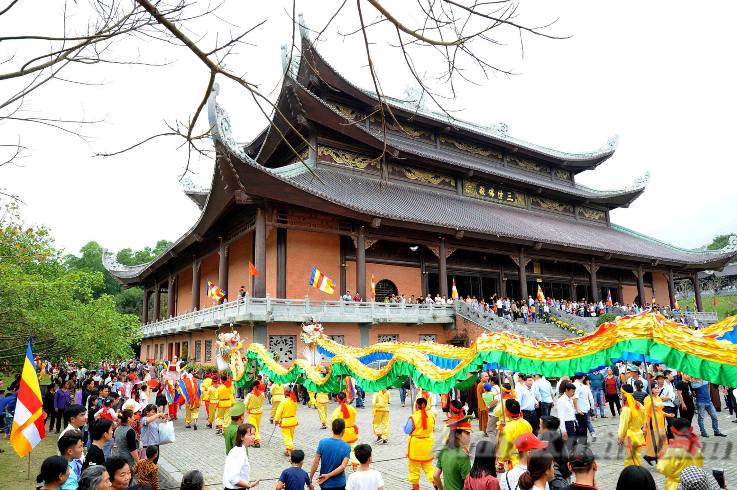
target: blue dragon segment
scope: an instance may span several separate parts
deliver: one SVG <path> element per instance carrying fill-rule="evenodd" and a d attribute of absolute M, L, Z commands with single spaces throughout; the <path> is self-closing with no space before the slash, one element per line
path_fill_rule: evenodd
<path fill-rule="evenodd" d="M 733 344 L 737 344 L 737 327 L 736 327 L 731 330 L 727 332 L 723 335 L 716 340 L 722 340 L 727 341 Z"/>
<path fill-rule="evenodd" d="M 433 364 L 442 369 L 453 369 L 461 363 L 460 359 L 447 358 L 431 354 L 427 356 Z M 358 359 L 362 364 L 367 365 L 380 361 L 387 361 L 393 358 L 393 354 L 389 352 L 377 351 L 358 358 Z M 332 359 L 335 355 L 335 353 L 320 345 L 318 345 L 317 350 L 325 359 Z"/>

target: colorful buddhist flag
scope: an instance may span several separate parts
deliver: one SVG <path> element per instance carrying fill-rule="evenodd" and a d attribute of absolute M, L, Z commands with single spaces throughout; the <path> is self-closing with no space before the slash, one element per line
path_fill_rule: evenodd
<path fill-rule="evenodd" d="M 261 274 L 260 273 L 254 264 L 250 261 L 249 262 L 249 272 L 251 276 L 257 277 Z"/>
<path fill-rule="evenodd" d="M 207 287 L 206 291 L 207 293 L 207 297 L 215 301 L 218 301 L 224 297 L 225 297 L 225 291 L 210 281 L 207 281 Z"/>
<path fill-rule="evenodd" d="M 28 343 L 18 394 L 15 413 L 13 420 L 10 438 L 10 442 L 17 454 L 21 457 L 25 457 L 46 436 L 44 425 L 45 416 L 43 410 L 41 393 L 32 350 L 32 337 Z"/>
<path fill-rule="evenodd" d="M 330 295 L 334 294 L 335 283 L 329 278 L 317 269 L 316 266 L 313 266 L 309 282 L 309 285 L 318 289 Z"/>
<path fill-rule="evenodd" d="M 542 289 L 540 285 L 538 285 L 537 295 L 537 299 L 540 303 L 544 303 L 545 301 L 545 297 L 543 293 Z"/>
<path fill-rule="evenodd" d="M 456 285 L 455 278 L 452 279 L 452 283 L 451 296 L 453 300 L 458 299 L 459 295 L 458 296 L 458 291 Z"/>
<path fill-rule="evenodd" d="M 374 301 L 376 297 L 376 292 L 375 285 L 374 276 L 372 273 L 371 278 L 371 296 Z"/>
<path fill-rule="evenodd" d="M 613 306 L 613 303 L 610 289 L 608 289 L 607 294 L 607 298 L 606 305 L 609 306 Z"/>

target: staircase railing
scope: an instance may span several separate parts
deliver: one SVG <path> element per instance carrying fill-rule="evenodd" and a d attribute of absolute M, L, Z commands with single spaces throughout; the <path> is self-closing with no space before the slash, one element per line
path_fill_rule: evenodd
<path fill-rule="evenodd" d="M 524 326 L 513 322 L 494 313 L 482 310 L 461 301 L 456 301 L 455 305 L 456 309 L 456 314 L 467 320 L 472 322 L 487 330 L 492 332 L 507 331 L 522 336 L 541 339 L 548 339 L 549 337 Z"/>
<path fill-rule="evenodd" d="M 571 325 L 586 332 L 591 332 L 595 330 L 596 322 L 596 317 L 581 317 L 564 311 L 555 307 L 550 307 L 550 315 Z"/>

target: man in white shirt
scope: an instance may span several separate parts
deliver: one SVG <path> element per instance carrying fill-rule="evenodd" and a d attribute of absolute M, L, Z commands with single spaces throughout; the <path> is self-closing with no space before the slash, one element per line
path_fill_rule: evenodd
<path fill-rule="evenodd" d="M 561 429 L 563 439 L 568 441 L 569 449 L 573 444 L 576 439 L 576 413 L 573 402 L 573 398 L 575 394 L 576 388 L 572 383 L 566 383 L 563 387 L 563 393 L 558 399 L 556 404 L 557 414 L 562 425 Z"/>
<path fill-rule="evenodd" d="M 529 460 L 530 453 L 534 450 L 547 448 L 549 442 L 540 440 L 532 434 L 528 433 L 517 438 L 515 442 L 515 446 L 519 454 L 519 462 L 513 468 L 505 473 L 498 476 L 499 485 L 501 490 L 517 490 L 520 476 L 527 471 L 527 467 Z"/>
<path fill-rule="evenodd" d="M 540 416 L 549 416 L 553 405 L 552 387 L 550 382 L 543 375 L 535 375 L 536 380 L 534 381 L 532 390 L 540 408 Z"/>
<path fill-rule="evenodd" d="M 576 391 L 574 395 L 574 407 L 576 410 L 577 437 L 578 444 L 579 443 L 587 444 L 588 423 L 590 415 L 591 405 L 590 401 L 591 393 L 587 386 L 583 385 L 583 374 L 579 373 L 575 374 L 573 383 L 576 388 Z"/>
<path fill-rule="evenodd" d="M 520 375 L 523 381 L 518 387 L 517 395 L 523 417 L 533 428 L 533 434 L 537 435 L 539 427 L 539 422 L 536 411 L 537 402 L 532 392 L 533 378 L 529 375 Z"/>
<path fill-rule="evenodd" d="M 662 373 L 658 373 L 656 376 L 656 381 L 660 388 L 660 393 L 659 397 L 663 400 L 663 411 L 666 413 L 673 414 L 674 418 L 677 414 L 677 408 L 675 402 L 675 389 L 672 384 L 672 380 L 673 376 L 671 370 L 666 370 Z M 668 435 L 671 435 L 671 421 L 673 417 L 666 417 Z"/>

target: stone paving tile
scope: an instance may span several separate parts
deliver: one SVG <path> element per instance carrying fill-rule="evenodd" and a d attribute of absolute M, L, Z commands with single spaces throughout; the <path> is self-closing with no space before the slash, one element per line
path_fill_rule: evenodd
<path fill-rule="evenodd" d="M 222 488 L 222 469 L 225 456 L 223 438 L 201 423 L 198 431 L 185 429 L 181 419 L 175 422 L 177 439 L 174 444 L 162 446 L 160 464 L 162 479 L 164 489 L 178 488 L 174 483 L 180 481 L 183 474 L 192 469 L 198 469 L 204 473 L 208 489 Z M 374 448 L 374 467 L 382 473 L 386 490 L 407 489 L 406 438 L 401 430 L 410 412 L 409 406 L 404 408 L 399 405 L 397 390 L 392 390 L 391 433 L 389 443 L 376 445 L 371 426 L 371 409 L 367 403 L 367 408 L 358 410 L 359 441 L 371 444 Z M 265 417 L 262 421 L 262 447 L 249 450 L 252 468 L 252 479 L 262 479 L 261 490 L 273 490 L 281 470 L 288 466 L 279 429 L 275 429 L 271 438 L 273 427 Z M 600 489 L 614 489 L 622 467 L 623 455 L 622 449 L 616 444 L 616 430 L 618 418 L 594 419 L 598 438 L 591 445 L 599 460 L 598 484 Z M 733 448 L 737 437 L 737 424 L 730 422 L 735 418 L 724 411 L 719 414 L 720 428 L 730 437 L 724 438 L 710 437 L 702 441 L 706 461 L 705 468 L 724 468 L 728 482 L 737 485 L 737 464 L 734 460 Z M 306 455 L 304 469 L 309 471 L 317 444 L 321 438 L 329 436 L 329 430 L 320 430 L 319 418 L 315 410 L 301 405 L 298 414 L 300 422 L 295 438 L 296 447 L 304 450 Z M 664 478 L 652 469 L 658 488 L 663 488 Z M 436 428 L 436 450 L 440 450 L 441 428 Z M 477 432 L 472 436 L 472 445 L 481 439 L 481 434 Z M 433 487 L 423 478 L 421 488 L 429 490 Z M 335 408 L 337 404 L 331 403 L 329 413 Z M 199 418 L 203 421 L 204 407 Z M 706 424 L 710 428 L 710 421 L 707 416 Z M 269 407 L 265 405 L 266 413 Z"/>

